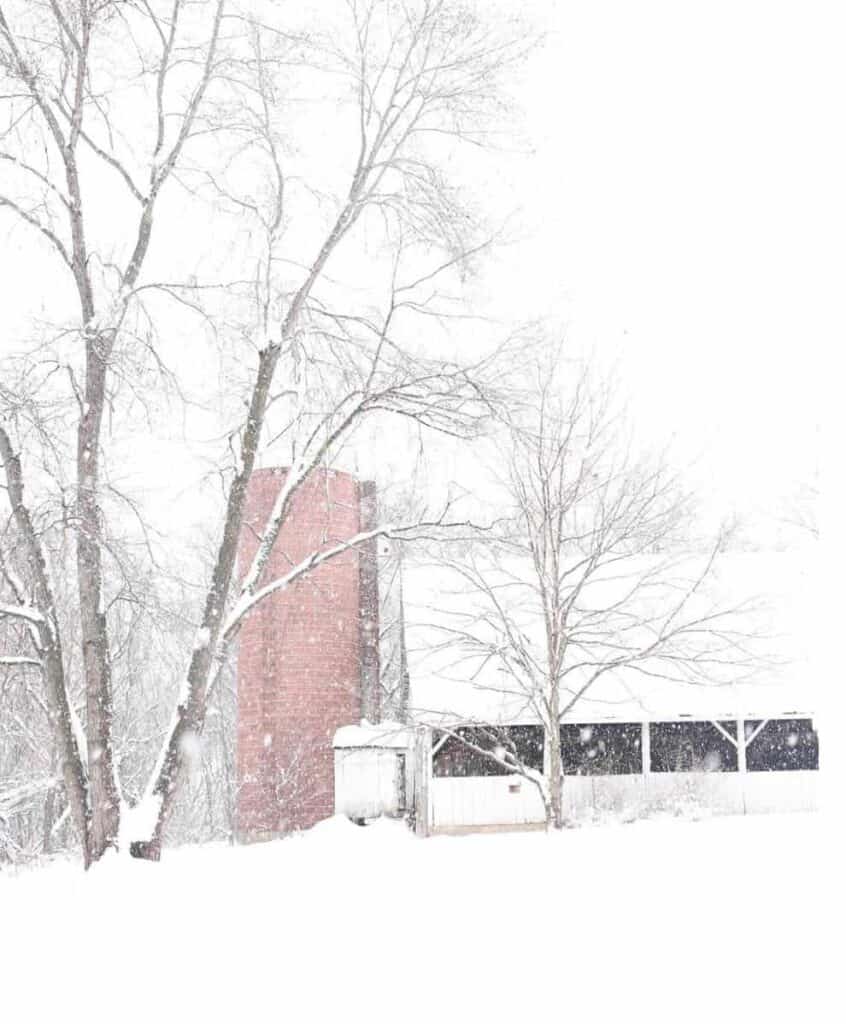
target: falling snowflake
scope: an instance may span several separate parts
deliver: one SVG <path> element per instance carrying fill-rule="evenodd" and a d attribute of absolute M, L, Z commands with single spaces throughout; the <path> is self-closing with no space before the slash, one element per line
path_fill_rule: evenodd
<path fill-rule="evenodd" d="M 179 746 L 180 752 L 185 761 L 189 771 L 193 775 L 198 771 L 202 760 L 202 738 L 198 733 L 192 730 L 187 730 L 182 736 L 179 741 Z"/>

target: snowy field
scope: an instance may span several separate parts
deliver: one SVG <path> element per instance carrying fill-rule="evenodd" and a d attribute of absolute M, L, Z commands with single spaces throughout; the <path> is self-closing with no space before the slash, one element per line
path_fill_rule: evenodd
<path fill-rule="evenodd" d="M 838 860 L 824 815 L 798 814 L 755 818 L 722 818 L 696 822 L 673 819 L 588 827 L 556 834 L 519 833 L 416 839 L 400 824 L 384 822 L 362 829 L 336 818 L 297 838 L 251 847 L 209 847 L 168 852 L 160 866 L 114 859 L 87 875 L 68 862 L 0 878 L 0 1021 L 124 1022 L 131 1021 L 527 1021 L 532 1013 L 550 1021 L 809 1022 L 841 1020 L 842 1004 L 831 983 L 835 957 L 842 959 L 842 920 L 834 909 L 833 865 Z"/>

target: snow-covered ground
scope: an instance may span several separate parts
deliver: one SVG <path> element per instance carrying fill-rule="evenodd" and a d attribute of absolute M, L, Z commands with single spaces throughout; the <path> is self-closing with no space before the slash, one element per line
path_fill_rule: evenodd
<path fill-rule="evenodd" d="M 214 847 L 169 851 L 159 866 L 113 859 L 87 874 L 69 862 L 0 878 L 0 1021 L 86 1022 L 261 1021 L 608 1021 L 811 1022 L 841 1020 L 842 1005 L 830 980 L 842 945 L 842 918 L 834 910 L 836 853 L 825 815 L 800 814 L 691 821 L 671 819 L 586 827 L 557 834 L 519 833 L 416 839 L 401 824 L 383 822 L 361 829 L 337 817 L 292 840 L 242 848 Z"/>

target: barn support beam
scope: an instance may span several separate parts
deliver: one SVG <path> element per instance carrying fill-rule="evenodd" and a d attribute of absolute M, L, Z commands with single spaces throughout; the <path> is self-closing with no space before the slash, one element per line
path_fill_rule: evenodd
<path fill-rule="evenodd" d="M 651 769 L 650 723 L 647 721 L 642 722 L 641 739 L 641 757 L 644 800 L 647 803 L 649 799 L 649 777 Z"/>
<path fill-rule="evenodd" d="M 742 720 L 738 720 L 737 725 L 737 736 L 734 736 L 724 728 L 720 722 L 715 720 L 710 720 L 710 724 L 714 726 L 720 734 L 730 742 L 739 751 L 741 743 L 739 741 L 742 735 Z"/>
<path fill-rule="evenodd" d="M 642 757 L 642 773 L 647 776 L 651 770 L 650 724 L 647 720 L 642 723 L 641 749 Z"/>
<path fill-rule="evenodd" d="M 712 719 L 711 723 L 726 739 L 730 741 L 737 751 L 737 771 L 739 782 L 742 809 L 743 813 L 747 813 L 746 787 L 747 767 L 747 749 L 752 742 L 766 725 L 769 719 L 762 719 L 754 730 L 747 736 L 745 730 L 745 722 L 744 718 L 737 718 L 736 723 L 736 737 L 731 735 L 718 721 Z"/>
<path fill-rule="evenodd" d="M 748 747 L 768 723 L 769 723 L 770 719 L 766 718 L 761 720 L 756 728 L 752 731 L 748 737 L 744 737 L 746 747 Z"/>
<path fill-rule="evenodd" d="M 737 733 L 737 741 L 736 745 L 737 753 L 737 768 L 739 780 L 742 810 L 744 815 L 747 813 L 746 784 L 747 762 L 746 763 L 747 740 L 745 734 L 745 728 L 744 721 L 741 717 L 736 723 Z"/>
<path fill-rule="evenodd" d="M 428 727 L 419 727 L 414 731 L 412 766 L 414 782 L 414 814 L 415 832 L 418 836 L 427 837 L 430 832 L 430 795 L 432 771 L 432 733 Z"/>

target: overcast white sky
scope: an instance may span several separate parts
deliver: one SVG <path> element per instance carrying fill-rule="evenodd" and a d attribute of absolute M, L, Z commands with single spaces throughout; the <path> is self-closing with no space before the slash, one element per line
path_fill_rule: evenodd
<path fill-rule="evenodd" d="M 528 129 L 536 141 L 536 158 L 526 170 L 525 207 L 538 232 L 506 272 L 540 310 L 562 318 L 574 342 L 618 360 L 639 422 L 657 433 L 674 432 L 680 457 L 698 459 L 698 478 L 717 509 L 734 507 L 766 532 L 784 496 L 821 466 L 823 550 L 808 567 L 819 602 L 810 610 L 814 674 L 827 682 L 819 709 L 831 721 L 845 710 L 840 665 L 840 572 L 846 553 L 841 439 L 846 436 L 842 391 L 844 236 L 846 225 L 843 128 L 846 81 L 842 56 L 846 11 L 840 2 L 626 0 L 528 0 L 527 9 L 546 16 L 550 32 L 546 48 L 527 78 Z M 843 768 L 843 755 L 829 748 L 827 765 Z"/>
<path fill-rule="evenodd" d="M 528 305 L 561 321 L 575 346 L 593 349 L 619 366 L 639 421 L 659 435 L 673 432 L 683 458 L 699 458 L 699 477 L 722 500 L 736 501 L 742 510 L 767 509 L 799 479 L 811 477 L 817 456 L 821 370 L 826 351 L 842 338 L 834 304 L 844 267 L 833 251 L 833 223 L 842 223 L 840 144 L 843 88 L 834 5 L 815 3 L 604 1 L 551 3 L 533 0 L 527 8 L 545 17 L 549 30 L 546 46 L 529 69 L 523 97 L 536 156 L 513 174 L 534 235 L 500 263 L 497 295 L 518 292 Z"/>
<path fill-rule="evenodd" d="M 680 462 L 697 462 L 693 475 L 715 507 L 753 517 L 769 514 L 802 481 L 812 479 L 818 452 L 823 356 L 843 338 L 834 300 L 845 270 L 833 247 L 834 223 L 842 223 L 842 77 L 837 4 L 815 2 L 625 0 L 499 0 L 497 6 L 547 30 L 546 42 L 529 62 L 517 93 L 526 150 L 503 159 L 495 185 L 496 203 L 521 208 L 513 227 L 520 240 L 503 249 L 476 284 L 478 305 L 505 318 L 547 317 L 560 326 L 574 353 L 594 352 L 602 363 L 617 366 L 641 431 L 663 442 L 672 435 Z M 49 286 L 26 274 L 24 230 L 18 228 L 0 256 L 7 326 L 50 302 Z M 10 222 L 0 223 L 4 241 Z M 15 344 L 11 333 L 0 344 Z"/>

